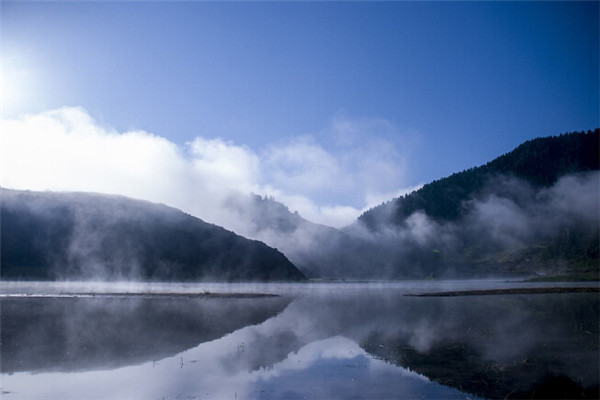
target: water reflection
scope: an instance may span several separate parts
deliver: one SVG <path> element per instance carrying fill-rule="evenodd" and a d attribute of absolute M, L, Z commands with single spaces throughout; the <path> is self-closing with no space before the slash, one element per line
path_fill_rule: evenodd
<path fill-rule="evenodd" d="M 597 397 L 599 368 L 598 343 L 598 294 L 569 294 L 436 298 L 405 297 L 406 290 L 376 287 L 347 291 L 329 287 L 325 290 L 298 291 L 293 301 L 286 297 L 250 299 L 2 299 L 2 390 L 9 391 L 6 398 L 197 398 L 428 398 L 523 397 L 567 393 L 576 397 Z M 18 302 L 29 302 L 26 310 Z"/>
<path fill-rule="evenodd" d="M 372 333 L 360 345 L 369 353 L 427 376 L 436 381 L 483 397 L 496 398 L 598 398 L 599 357 L 598 336 L 599 299 L 596 294 L 529 295 L 527 296 L 492 296 L 485 298 L 410 299 L 404 302 L 403 319 L 408 322 L 407 326 L 397 329 L 385 329 Z"/>
<path fill-rule="evenodd" d="M 260 323 L 282 311 L 291 301 L 284 297 L 259 298 L 249 302 L 243 299 L 149 298 L 25 298 L 7 298 L 0 300 L 1 312 L 1 373 L 10 373 L 21 371 L 66 371 L 110 368 L 161 359 L 188 349 L 204 342 L 216 339 L 245 326 Z"/>

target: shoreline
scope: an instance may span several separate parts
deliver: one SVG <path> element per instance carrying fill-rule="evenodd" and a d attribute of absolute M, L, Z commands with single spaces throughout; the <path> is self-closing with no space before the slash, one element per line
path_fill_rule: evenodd
<path fill-rule="evenodd" d="M 534 288 L 515 288 L 495 289 L 473 290 L 455 291 L 433 292 L 429 292 L 413 294 L 405 294 L 405 296 L 414 297 L 446 297 L 469 296 L 496 295 L 540 294 L 565 293 L 600 293 L 600 287 L 551 287 L 543 288 L 538 287 Z"/>
<path fill-rule="evenodd" d="M 103 292 L 99 293 L 83 292 L 78 293 L 22 293 L 0 294 L 0 299 L 13 298 L 202 298 L 206 299 L 221 298 L 238 298 L 242 299 L 251 298 L 279 297 L 281 296 L 276 294 L 258 293 L 178 293 L 174 292 L 168 293 L 144 293 L 126 292 L 122 293 L 116 292 Z"/>

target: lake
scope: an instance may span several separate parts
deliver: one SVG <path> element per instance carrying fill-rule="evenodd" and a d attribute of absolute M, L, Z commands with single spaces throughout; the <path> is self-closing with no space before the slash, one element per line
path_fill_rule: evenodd
<path fill-rule="evenodd" d="M 412 294 L 458 290 L 557 287 L 597 287 L 597 283 L 528 283 L 489 280 L 481 281 L 435 281 L 291 284 L 180 284 L 25 282 L 1 282 L 1 390 L 3 399 L 389 399 L 566 398 L 598 398 L 599 377 L 599 293 L 510 294 L 440 297 L 416 297 Z"/>

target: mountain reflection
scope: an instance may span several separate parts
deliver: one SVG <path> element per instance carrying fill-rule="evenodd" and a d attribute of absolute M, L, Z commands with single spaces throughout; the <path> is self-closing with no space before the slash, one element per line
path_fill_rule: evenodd
<path fill-rule="evenodd" d="M 298 290 L 293 301 L 283 297 L 243 299 L 72 299 L 6 299 L 2 301 L 2 350 L 3 390 L 10 391 L 12 398 L 83 398 L 88 391 L 98 398 L 307 398 L 444 398 L 597 397 L 599 369 L 598 338 L 598 294 L 507 295 L 459 297 L 406 297 L 406 290 L 391 287 L 344 290 L 324 285 L 322 289 Z M 18 371 L 73 371 L 30 374 Z M 284 293 L 288 288 L 272 286 L 274 292 Z M 11 326 L 6 332 L 5 321 Z"/>
<path fill-rule="evenodd" d="M 260 323 L 282 311 L 289 303 L 289 299 L 278 297 L 248 299 L 228 298 L 119 298 L 7 298 L 0 300 L 1 312 L 1 372 L 6 373 L 21 371 L 70 371 L 109 368 L 157 360 L 173 355 L 207 341 L 213 340 L 245 326 Z"/>
<path fill-rule="evenodd" d="M 403 320 L 411 322 L 405 328 L 376 330 L 360 344 L 367 352 L 387 361 L 410 369 L 440 383 L 487 398 L 599 398 L 598 381 L 599 374 L 598 333 L 598 295 L 565 294 L 561 295 L 513 296 L 494 296 L 480 298 L 406 299 L 401 312 Z"/>

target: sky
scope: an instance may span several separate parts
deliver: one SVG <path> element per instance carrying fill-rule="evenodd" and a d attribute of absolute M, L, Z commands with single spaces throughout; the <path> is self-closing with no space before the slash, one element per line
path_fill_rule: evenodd
<path fill-rule="evenodd" d="M 228 224 L 220 205 L 231 192 L 270 195 L 311 221 L 338 227 L 351 223 L 362 211 L 432 181 L 486 162 L 533 138 L 599 127 L 600 60 L 599 2 L 360 2 L 93 2 L 16 2 L 0 1 L 2 130 L 0 185 L 14 189 L 95 191 L 120 194 L 173 205 L 210 222 Z"/>

